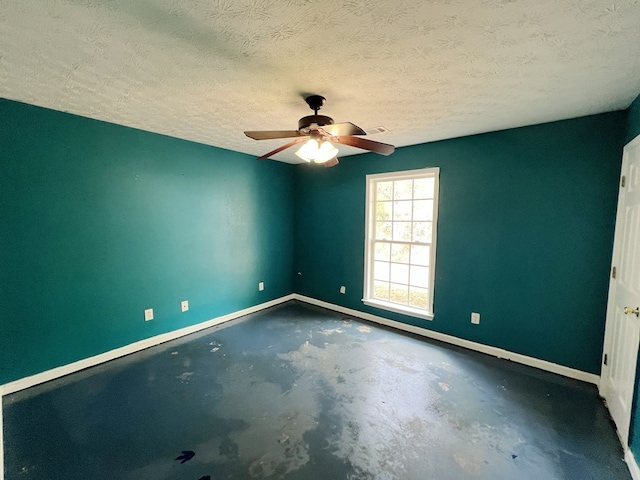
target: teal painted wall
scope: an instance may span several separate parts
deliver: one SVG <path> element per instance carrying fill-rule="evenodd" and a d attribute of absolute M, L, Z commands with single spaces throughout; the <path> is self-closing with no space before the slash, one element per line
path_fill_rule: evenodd
<path fill-rule="evenodd" d="M 0 384 L 113 349 L 148 337 L 184 327 L 286 295 L 292 292 L 293 166 L 275 162 L 256 162 L 255 157 L 6 100 L 0 102 Z M 143 309 L 155 308 L 155 321 L 143 322 Z M 180 314 L 180 300 L 190 301 L 190 311 Z M 266 291 L 257 292 L 258 281 L 265 281 Z"/>
<path fill-rule="evenodd" d="M 589 372 L 599 373 L 602 347 L 620 165 L 625 130 L 626 112 L 618 112 L 396 149 L 390 158 L 369 154 L 346 158 L 334 169 L 296 167 L 295 254 L 295 291 L 307 296 Z M 440 167 L 440 197 L 436 270 L 435 319 L 430 322 L 362 305 L 364 254 L 365 174 L 434 166 Z M 471 311 L 481 312 L 481 326 L 470 324 Z M 339 285 L 346 285 L 347 295 L 339 294 Z"/>

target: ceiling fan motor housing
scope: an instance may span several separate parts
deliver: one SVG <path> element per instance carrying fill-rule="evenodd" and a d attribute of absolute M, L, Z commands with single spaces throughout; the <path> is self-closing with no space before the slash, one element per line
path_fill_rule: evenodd
<path fill-rule="evenodd" d="M 312 115 L 301 118 L 298 123 L 298 129 L 301 133 L 306 134 L 314 128 L 309 128 L 314 124 L 320 127 L 322 126 L 334 124 L 333 118 L 327 116 L 321 115 Z"/>

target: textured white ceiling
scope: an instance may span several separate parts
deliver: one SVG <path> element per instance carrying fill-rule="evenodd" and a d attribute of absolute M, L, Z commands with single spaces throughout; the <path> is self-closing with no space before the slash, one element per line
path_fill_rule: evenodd
<path fill-rule="evenodd" d="M 323 94 L 328 100 L 321 113 L 333 117 L 336 122 L 350 121 L 365 129 L 382 125 L 390 131 L 369 138 L 402 146 L 626 108 L 640 92 L 640 0 L 128 0 L 0 0 L 0 97 L 16 100 L 260 156 L 283 144 L 283 140 L 255 141 L 244 136 L 243 130 L 296 129 L 298 118 L 312 113 L 301 97 L 309 93 Z M 275 158 L 294 163 L 298 161 L 290 148 Z M 341 147 L 342 156 L 360 151 Z"/>

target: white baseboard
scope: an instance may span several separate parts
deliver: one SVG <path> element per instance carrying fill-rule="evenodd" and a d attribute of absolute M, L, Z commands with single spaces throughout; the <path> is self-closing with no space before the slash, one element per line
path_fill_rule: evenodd
<path fill-rule="evenodd" d="M 219 317 L 194 325 L 148 338 L 98 355 L 11 382 L 0 386 L 0 397 L 67 375 L 133 353 L 161 344 L 210 327 L 215 326 L 287 301 L 294 299 L 294 294 L 289 295 Z"/>
<path fill-rule="evenodd" d="M 494 347 L 462 339 L 449 335 L 422 328 L 344 307 L 294 293 L 294 299 L 304 302 L 336 311 L 394 328 L 479 352 L 533 367 L 568 377 L 597 385 L 599 384 L 600 376 L 568 367 Z"/>
<path fill-rule="evenodd" d="M 640 480 L 640 469 L 637 463 L 633 454 L 629 448 L 625 448 L 625 460 L 627 464 L 633 480 Z"/>
<path fill-rule="evenodd" d="M 85 359 L 11 382 L 0 386 L 0 397 L 97 365 L 211 327 L 291 300 L 296 300 L 343 313 L 387 326 L 501 358 L 598 385 L 600 377 L 597 375 L 494 347 L 466 340 L 460 338 L 407 324 L 301 295 L 297 294 L 290 294 L 283 297 L 203 322 L 195 325 L 152 337 Z"/>

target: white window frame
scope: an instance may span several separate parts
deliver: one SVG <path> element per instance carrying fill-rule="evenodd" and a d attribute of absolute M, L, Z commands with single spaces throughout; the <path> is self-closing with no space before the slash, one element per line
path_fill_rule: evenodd
<path fill-rule="evenodd" d="M 430 320 L 434 318 L 433 302 L 434 298 L 437 225 L 437 221 L 439 197 L 439 167 L 434 167 L 413 170 L 367 175 L 366 180 L 365 251 L 364 294 L 363 303 L 371 306 L 424 319 Z M 428 308 L 424 309 L 374 298 L 373 293 L 373 274 L 374 256 L 376 197 L 377 183 L 382 182 L 412 179 L 418 178 L 434 178 L 434 189 L 432 227 L 432 243 L 408 242 L 417 245 L 430 245 L 430 257 L 428 287 Z"/>

